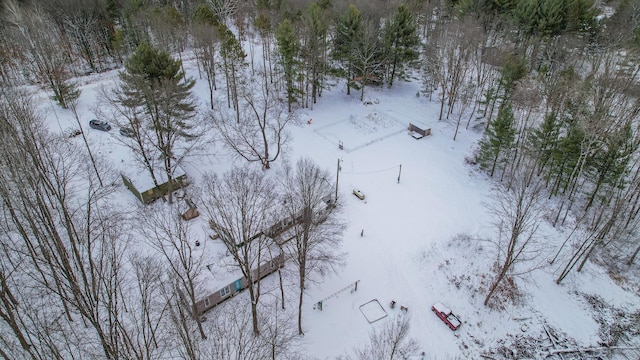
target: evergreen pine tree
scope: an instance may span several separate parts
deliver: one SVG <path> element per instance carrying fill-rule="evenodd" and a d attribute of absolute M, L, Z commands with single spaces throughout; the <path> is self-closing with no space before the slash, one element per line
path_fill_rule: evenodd
<path fill-rule="evenodd" d="M 550 159 L 553 151 L 557 145 L 560 128 L 560 123 L 558 122 L 556 114 L 552 112 L 545 117 L 543 123 L 536 129 L 534 129 L 529 137 L 528 146 L 530 151 L 536 158 L 537 167 L 542 171 Z"/>
<path fill-rule="evenodd" d="M 354 49 L 356 48 L 357 42 L 361 39 L 363 30 L 362 25 L 362 20 L 360 12 L 354 5 L 350 5 L 346 14 L 341 17 L 336 26 L 334 41 L 334 49 L 332 53 L 335 58 L 343 63 L 345 68 L 343 74 L 347 81 L 347 95 L 350 95 L 350 86 L 352 79 L 354 55 Z"/>
<path fill-rule="evenodd" d="M 580 160 L 583 143 L 585 139 L 585 133 L 583 128 L 575 121 L 571 120 L 564 127 L 567 129 L 562 130 L 566 135 L 560 138 L 557 146 L 551 151 L 551 166 L 549 170 L 549 178 L 555 178 L 551 191 L 555 195 L 560 188 L 566 189 L 570 181 L 571 175 L 574 169 Z"/>
<path fill-rule="evenodd" d="M 511 105 L 507 102 L 502 104 L 499 110 L 497 118 L 491 124 L 485 133 L 484 137 L 480 143 L 479 161 L 482 167 L 486 168 L 490 167 L 490 176 L 493 176 L 497 165 L 505 160 L 505 157 L 514 144 L 516 132 L 515 123 L 515 119 Z"/>
<path fill-rule="evenodd" d="M 633 144 L 633 133 L 631 128 L 631 124 L 628 123 L 621 128 L 609 134 L 603 139 L 601 147 L 588 158 L 586 164 L 587 173 L 592 179 L 594 184 L 594 188 L 589 197 L 586 207 L 590 207 L 599 191 L 603 185 L 607 184 L 615 186 L 622 186 L 621 180 L 626 172 L 629 163 L 631 159 L 631 155 L 635 150 Z"/>
<path fill-rule="evenodd" d="M 56 90 L 51 97 L 51 99 L 56 101 L 60 106 L 66 109 L 70 106 L 69 105 L 79 98 L 80 94 L 80 90 L 75 82 L 73 82 L 66 80 L 68 81 L 62 81 L 56 84 L 57 85 Z"/>
<path fill-rule="evenodd" d="M 228 106 L 231 107 L 231 102 L 233 102 L 233 106 L 236 111 L 237 117 L 237 122 L 240 123 L 240 115 L 238 99 L 238 85 L 240 81 L 239 76 L 240 70 L 248 65 L 245 62 L 246 55 L 239 41 L 230 29 L 222 23 L 219 23 L 218 33 L 222 41 L 220 52 L 222 56 L 223 64 L 227 86 L 227 92 Z"/>
<path fill-rule="evenodd" d="M 561 35 L 563 32 L 592 30 L 595 25 L 595 17 L 597 14 L 592 0 L 523 0 L 518 2 L 516 6 L 511 9 L 511 15 L 523 33 L 527 35 L 531 35 L 535 34 L 546 37 Z"/>
<path fill-rule="evenodd" d="M 304 41 L 305 43 L 304 52 L 306 59 L 306 71 L 308 80 L 311 84 L 311 98 L 313 103 L 315 103 L 322 90 L 323 82 L 326 70 L 327 38 L 329 25 L 326 4 L 321 4 L 316 1 L 310 4 L 304 14 L 303 20 L 307 29 L 307 35 Z"/>
<path fill-rule="evenodd" d="M 278 26 L 276 29 L 276 38 L 278 47 L 280 54 L 280 62 L 284 70 L 284 75 L 286 83 L 288 110 L 290 113 L 292 109 L 292 105 L 296 100 L 296 95 L 297 91 L 294 85 L 294 81 L 297 77 L 298 71 L 298 63 L 296 59 L 300 46 L 297 35 L 295 33 L 293 25 L 289 19 L 284 19 Z"/>
<path fill-rule="evenodd" d="M 388 83 L 391 87 L 398 72 L 401 76 L 406 64 L 418 58 L 418 48 L 420 44 L 415 19 L 406 5 L 402 4 L 398 8 L 397 12 L 392 20 L 386 21 L 384 29 L 384 37 L 385 47 L 387 54 L 387 65 Z"/>
<path fill-rule="evenodd" d="M 518 0 L 491 0 L 490 2 L 492 8 L 500 12 L 501 12 L 505 13 L 510 11 L 518 5 Z"/>
<path fill-rule="evenodd" d="M 163 169 L 171 185 L 177 164 L 177 157 L 185 155 L 175 153 L 180 140 L 193 140 L 199 135 L 194 131 L 195 103 L 191 91 L 196 81 L 187 77 L 181 70 L 181 62 L 172 58 L 168 52 L 162 51 L 144 42 L 125 63 L 125 71 L 119 74 L 122 83 L 118 93 L 119 102 L 136 114 L 136 121 L 130 124 L 136 134 L 145 134 L 137 137 L 139 147 L 137 153 L 142 156 L 146 167 L 150 172 L 156 186 L 158 185 L 154 164 L 159 154 L 163 164 Z"/>
<path fill-rule="evenodd" d="M 511 94 L 515 86 L 516 82 L 520 80 L 526 76 L 528 72 L 527 66 L 527 62 L 525 58 L 521 56 L 511 56 L 506 59 L 502 69 L 501 70 L 500 85 L 504 90 L 504 95 L 507 99 Z"/>

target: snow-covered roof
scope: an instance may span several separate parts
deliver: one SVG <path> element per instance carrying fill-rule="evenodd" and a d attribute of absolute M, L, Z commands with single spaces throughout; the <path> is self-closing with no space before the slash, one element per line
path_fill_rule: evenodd
<path fill-rule="evenodd" d="M 437 302 L 439 303 L 435 303 L 433 306 L 436 310 L 445 314 L 450 314 L 451 312 L 451 310 L 447 307 L 441 303 Z"/>
<path fill-rule="evenodd" d="M 116 162 L 120 172 L 129 179 L 138 191 L 142 193 L 155 187 L 153 180 L 148 170 L 143 165 L 141 161 L 137 159 L 130 148 L 120 144 L 114 144 L 112 154 L 112 159 Z M 159 184 L 163 184 L 167 182 L 167 176 L 163 168 L 163 164 L 161 159 L 157 157 L 154 162 L 155 174 L 157 180 Z M 174 169 L 173 179 L 177 178 L 186 174 L 184 170 L 178 165 Z"/>

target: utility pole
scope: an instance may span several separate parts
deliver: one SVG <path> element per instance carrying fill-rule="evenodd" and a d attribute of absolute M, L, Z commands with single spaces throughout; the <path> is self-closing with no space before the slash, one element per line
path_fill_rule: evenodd
<path fill-rule="evenodd" d="M 339 178 L 340 164 L 340 160 L 338 157 L 337 163 L 336 178 L 335 195 L 335 202 L 337 205 L 338 197 L 338 184 Z"/>
<path fill-rule="evenodd" d="M 397 182 L 399 185 L 401 173 L 402 167 L 401 163 L 399 166 L 399 172 Z"/>

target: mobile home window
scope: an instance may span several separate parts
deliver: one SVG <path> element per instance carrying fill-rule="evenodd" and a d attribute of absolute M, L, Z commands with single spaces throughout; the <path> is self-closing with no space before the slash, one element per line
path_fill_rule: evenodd
<path fill-rule="evenodd" d="M 209 297 L 205 298 L 204 303 L 206 307 L 209 307 L 211 304 L 209 298 L 207 298 Z"/>
<path fill-rule="evenodd" d="M 226 286 L 226 287 L 220 290 L 220 294 L 222 298 L 223 297 L 227 296 L 230 292 L 230 286 Z"/>

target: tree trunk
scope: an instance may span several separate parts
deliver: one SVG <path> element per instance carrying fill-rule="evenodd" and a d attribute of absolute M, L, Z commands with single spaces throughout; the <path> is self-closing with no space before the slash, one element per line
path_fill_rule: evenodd
<path fill-rule="evenodd" d="M 441 103 L 439 116 L 438 121 L 442 120 L 446 98 L 446 94 L 447 86 L 445 82 L 443 81 L 441 84 L 442 95 L 441 96 Z"/>
<path fill-rule="evenodd" d="M 473 103 L 474 103 L 473 107 L 466 124 L 465 129 L 468 129 L 470 125 L 470 123 L 477 110 L 477 107 L 478 103 L 477 99 L 472 99 Z"/>
<path fill-rule="evenodd" d="M 489 301 L 493 295 L 499 284 L 501 283 L 505 276 L 509 268 L 508 263 L 509 265 L 508 259 L 505 259 L 505 262 L 502 267 L 500 272 L 492 284 L 488 293 L 483 303 L 486 307 L 488 305 Z"/>
<path fill-rule="evenodd" d="M 1 273 L 2 278 L 0 283 L 2 291 L 0 291 L 0 300 L 3 306 L 7 311 L 0 310 L 0 316 L 9 326 L 14 334 L 18 339 L 20 346 L 34 358 L 35 358 L 31 352 L 31 344 L 27 340 L 20 327 L 13 311 L 11 310 L 16 309 L 18 304 L 11 292 L 11 289 L 6 286 L 6 282 L 3 274 Z"/>
<path fill-rule="evenodd" d="M 258 321 L 257 302 L 257 296 L 256 292 L 254 288 L 253 279 L 246 279 L 249 280 L 249 288 L 251 303 L 252 322 L 253 332 L 255 336 L 261 335 L 260 334 L 259 325 Z"/>
<path fill-rule="evenodd" d="M 578 249 L 574 253 L 571 258 L 566 265 L 559 276 L 556 280 L 556 284 L 560 284 L 565 277 L 569 274 L 580 258 L 591 245 L 595 240 L 588 239 L 584 240 Z"/>
<path fill-rule="evenodd" d="M 494 173 L 497 163 L 498 158 L 500 154 L 500 151 L 498 150 L 494 158 L 492 166 L 490 173 L 490 177 L 493 177 Z"/>
<path fill-rule="evenodd" d="M 501 87 L 500 83 L 498 83 L 498 86 L 491 99 L 488 99 L 491 103 L 489 114 L 487 118 L 487 122 L 485 127 L 485 131 L 489 128 L 492 118 L 495 107 Z"/>
<path fill-rule="evenodd" d="M 389 88 L 391 88 L 393 84 L 393 81 L 395 76 L 397 65 L 398 60 L 397 57 L 398 57 L 397 54 L 394 54 L 392 65 L 392 69 L 389 81 Z"/>
<path fill-rule="evenodd" d="M 101 177 L 97 167 L 96 161 L 91 150 L 87 140 L 86 135 L 81 125 L 79 116 L 78 115 L 75 100 L 70 105 L 72 112 L 77 123 L 86 148 L 95 173 L 101 187 L 105 186 L 104 185 Z"/>
<path fill-rule="evenodd" d="M 580 273 L 582 269 L 586 263 L 596 246 L 597 242 L 598 241 L 594 241 L 585 253 L 585 254 L 583 257 L 581 262 L 576 271 Z"/>
<path fill-rule="evenodd" d="M 349 60 L 348 68 L 347 73 L 347 95 L 350 95 L 350 85 L 352 74 L 352 67 L 351 60 Z"/>
<path fill-rule="evenodd" d="M 278 270 L 279 280 L 279 282 L 281 294 L 281 306 L 282 310 L 285 310 L 285 296 L 284 287 L 282 279 L 282 272 L 280 267 Z"/>
<path fill-rule="evenodd" d="M 633 254 L 629 259 L 627 262 L 627 265 L 631 266 L 634 263 L 635 259 L 640 252 L 640 244 L 636 249 Z"/>
<path fill-rule="evenodd" d="M 303 302 L 304 290 L 305 276 L 301 270 L 299 277 L 300 283 L 299 293 L 298 314 L 298 331 L 299 335 L 304 335 L 304 333 L 302 327 L 302 310 Z"/>

